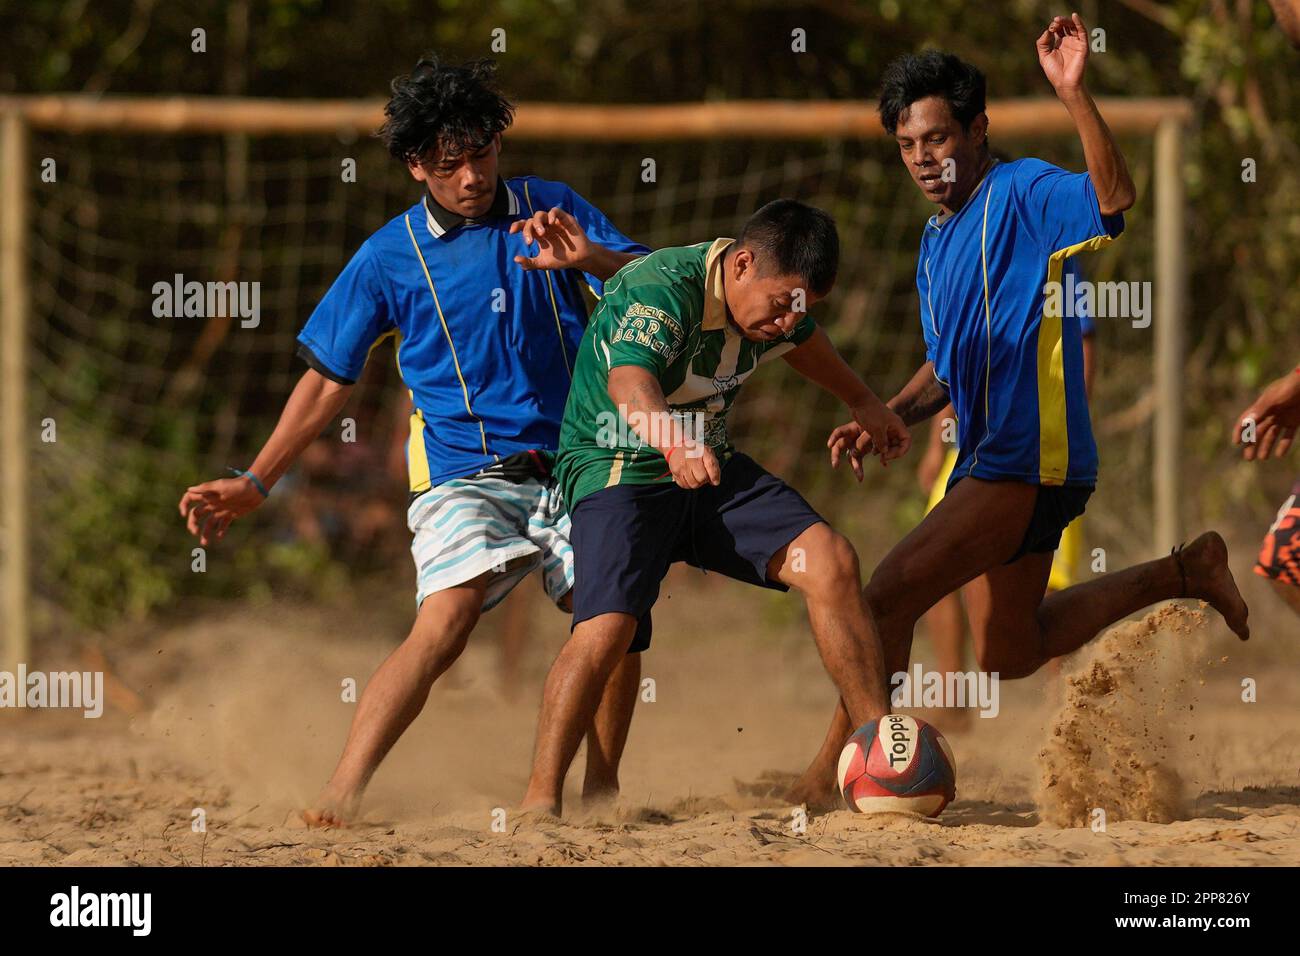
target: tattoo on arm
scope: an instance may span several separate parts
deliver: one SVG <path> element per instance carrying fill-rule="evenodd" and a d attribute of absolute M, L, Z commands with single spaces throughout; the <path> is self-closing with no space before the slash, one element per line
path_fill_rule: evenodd
<path fill-rule="evenodd" d="M 945 407 L 950 401 L 948 392 L 937 379 L 931 376 L 930 381 L 913 390 L 909 390 L 907 394 L 902 394 L 888 404 L 892 410 L 901 417 L 906 425 L 910 426 L 930 418 Z"/>

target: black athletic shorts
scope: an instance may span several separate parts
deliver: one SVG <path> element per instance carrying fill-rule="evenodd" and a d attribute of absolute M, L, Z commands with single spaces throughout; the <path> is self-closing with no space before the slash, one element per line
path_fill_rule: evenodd
<path fill-rule="evenodd" d="M 1096 487 L 1091 485 L 1039 485 L 1034 507 L 1029 526 L 1016 552 L 1006 563 L 1010 564 L 1030 553 L 1053 553 L 1058 549 L 1063 531 L 1076 518 L 1084 513 L 1088 501 Z"/>
<path fill-rule="evenodd" d="M 745 455 L 734 453 L 722 468 L 720 485 L 688 490 L 671 483 L 611 486 L 583 497 L 571 511 L 575 571 L 573 625 L 604 613 L 627 613 L 638 619 L 636 634 L 629 653 L 648 649 L 652 630 L 651 612 L 670 564 L 680 561 L 761 587 L 787 591 L 785 584 L 767 579 L 766 568 L 773 555 L 822 518 L 800 494 Z"/>

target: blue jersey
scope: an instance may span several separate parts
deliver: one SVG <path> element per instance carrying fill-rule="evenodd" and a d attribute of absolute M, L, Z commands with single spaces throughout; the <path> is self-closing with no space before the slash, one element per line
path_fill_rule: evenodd
<path fill-rule="evenodd" d="M 1105 245 L 1123 231 L 1123 216 L 1102 216 L 1089 175 L 1070 173 L 1035 158 L 995 164 L 962 208 L 952 215 L 936 215 L 926 224 L 916 271 L 927 357 L 934 365 L 935 375 L 948 389 L 957 419 L 958 460 L 948 485 L 968 475 L 990 480 L 1012 480 L 1049 485 L 1096 483 L 1097 459 L 1084 384 L 1080 317 L 1060 314 L 1061 295 L 1047 296 L 1048 282 L 1061 282 L 1070 256 Z"/>
<path fill-rule="evenodd" d="M 349 385 L 357 380 L 374 345 L 390 336 L 396 339 L 398 369 L 414 403 L 407 452 L 411 492 L 418 493 L 449 480 L 470 475 L 514 453 L 531 449 L 556 450 L 576 354 L 588 320 L 581 285 L 584 274 L 574 271 L 526 271 L 512 259 L 535 254 L 518 234 L 509 234 L 511 222 L 557 205 L 574 216 L 592 241 L 621 252 L 647 253 L 649 249 L 624 237 L 598 210 L 564 184 L 528 177 L 499 181 L 497 200 L 482 220 L 466 221 L 419 202 L 380 228 L 362 245 L 317 306 L 299 336 L 299 354 L 322 375 Z M 598 296 L 603 288 L 598 278 L 585 274 L 586 282 Z"/>

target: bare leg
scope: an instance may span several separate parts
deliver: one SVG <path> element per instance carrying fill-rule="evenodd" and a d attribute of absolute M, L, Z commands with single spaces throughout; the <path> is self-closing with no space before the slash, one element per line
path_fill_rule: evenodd
<path fill-rule="evenodd" d="M 1189 544 L 1181 554 L 1183 570 L 1172 556 L 1130 567 L 1043 597 L 1038 582 L 1050 571 L 1051 555 L 1031 554 L 1011 565 L 995 567 L 967 587 L 965 591 L 980 667 L 1009 679 L 1028 676 L 1049 660 L 1075 651 L 1116 621 L 1161 601 L 1183 597 L 1201 598 L 1214 606 L 1243 641 L 1248 637 L 1247 609 L 1227 568 L 1227 549 L 1218 533 L 1208 531 Z"/>
<path fill-rule="evenodd" d="M 886 556 L 866 587 L 866 595 L 884 646 L 888 674 L 907 669 L 915 622 L 936 600 L 988 572 L 986 581 L 966 590 L 967 604 L 980 665 L 1009 677 L 1026 676 L 1048 659 L 1073 651 L 1114 621 L 1160 600 L 1185 596 L 1202 598 L 1218 609 L 1238 636 L 1247 637 L 1246 608 L 1226 566 L 1226 549 L 1217 533 L 1205 533 L 1182 552 L 1187 588 L 1174 557 L 1151 562 L 1043 598 L 1051 555 L 1030 555 L 1006 566 L 1028 527 L 1037 489 L 1033 485 L 966 478 L 957 483 L 933 511 Z M 837 753 L 831 738 L 843 741 L 853 727 L 842 707 L 837 709 L 825 743 L 795 789 L 831 792 Z"/>
<path fill-rule="evenodd" d="M 937 672 L 946 675 L 963 671 L 965 631 L 961 598 L 955 593 L 943 597 L 923 615 L 922 620 L 927 628 L 931 643 L 935 650 L 935 668 Z M 970 707 L 960 707 L 951 706 L 937 720 L 943 732 L 970 726 L 973 712 Z"/>
<path fill-rule="evenodd" d="M 936 654 L 936 670 L 944 674 L 962 671 L 963 661 L 963 640 L 964 634 L 961 601 L 955 593 L 942 598 L 923 615 L 923 621 L 927 627 L 930 639 Z"/>
<path fill-rule="evenodd" d="M 515 587 L 505 603 L 505 617 L 502 630 L 499 664 L 499 681 L 502 694 L 511 698 L 518 692 L 520 668 L 531 620 L 534 612 L 535 596 L 531 589 L 524 587 Z"/>
<path fill-rule="evenodd" d="M 432 594 L 422 601 L 411 633 L 378 668 L 367 684 L 358 703 L 343 752 L 334 773 L 312 807 L 301 812 L 310 827 L 345 826 L 358 810 L 363 791 L 383 758 L 425 705 L 433 682 L 458 659 L 480 614 L 487 575 L 465 584 Z"/>
<path fill-rule="evenodd" d="M 799 590 L 805 597 L 812 631 L 823 663 L 840 693 L 850 717 L 864 723 L 888 713 L 889 703 L 884 663 L 879 641 L 860 588 L 861 580 L 857 556 L 850 542 L 823 522 L 810 527 L 770 559 L 768 576 Z"/>
<path fill-rule="evenodd" d="M 617 664 L 604 689 L 593 725 L 587 734 L 586 769 L 583 790 L 583 801 L 610 799 L 619 792 L 618 769 L 630 727 L 640 685 L 641 673 L 641 653 L 629 653 Z"/>
<path fill-rule="evenodd" d="M 823 523 L 812 527 L 774 557 L 768 575 L 801 590 L 805 595 L 814 634 L 825 665 L 842 696 L 815 765 L 834 764 L 852 728 L 889 712 L 887 678 L 879 639 L 858 585 L 860 578 L 857 559 L 850 543 Z M 829 775 L 805 775 L 786 794 L 787 801 L 823 810 L 835 804 L 833 769 Z M 788 554 L 798 548 L 802 549 L 807 570 L 795 571 Z"/>
<path fill-rule="evenodd" d="M 579 623 L 557 657 L 547 677 L 539 720 L 532 772 L 522 806 L 523 810 L 539 810 L 557 815 L 561 812 L 564 779 L 586 729 L 590 726 L 599 706 L 606 683 L 627 653 L 635 633 L 636 619 L 624 613 L 606 613 Z"/>

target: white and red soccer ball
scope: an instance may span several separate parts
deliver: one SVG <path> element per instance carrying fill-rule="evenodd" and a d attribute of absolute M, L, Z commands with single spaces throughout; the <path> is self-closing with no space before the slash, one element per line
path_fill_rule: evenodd
<path fill-rule="evenodd" d="M 849 808 L 857 812 L 870 813 L 904 811 L 935 818 L 955 797 L 955 761 L 949 745 L 936 728 L 917 718 L 891 714 L 858 728 L 840 754 L 837 777 L 841 793 Z"/>

